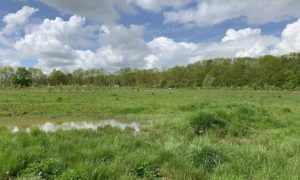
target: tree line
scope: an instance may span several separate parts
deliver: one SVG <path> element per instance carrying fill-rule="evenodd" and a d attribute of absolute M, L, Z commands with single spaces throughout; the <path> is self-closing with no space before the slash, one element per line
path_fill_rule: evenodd
<path fill-rule="evenodd" d="M 127 67 L 119 69 L 118 71 L 111 73 L 106 72 L 102 69 L 89 69 L 85 70 L 81 68 L 75 70 L 71 73 L 65 73 L 59 70 L 54 69 L 50 74 L 45 74 L 41 69 L 20 67 L 16 69 L 9 67 L 0 68 L 0 87 L 27 87 L 32 86 L 36 87 L 43 86 L 61 86 L 65 85 L 84 86 L 90 85 L 115 87 L 130 86 L 156 88 L 171 88 L 194 87 L 216 88 L 220 87 L 225 88 L 240 88 L 263 89 L 271 88 L 284 89 L 295 89 L 300 87 L 300 53 L 291 53 L 280 57 L 269 55 L 256 58 L 245 57 L 241 58 L 218 58 L 201 61 L 185 66 L 177 66 L 166 70 L 152 69 L 132 69 Z"/>

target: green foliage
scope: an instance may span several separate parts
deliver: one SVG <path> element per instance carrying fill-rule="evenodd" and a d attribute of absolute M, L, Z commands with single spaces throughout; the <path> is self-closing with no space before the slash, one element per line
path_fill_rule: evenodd
<path fill-rule="evenodd" d="M 67 85 L 69 81 L 68 78 L 69 77 L 62 72 L 63 71 L 56 70 L 54 69 L 50 74 L 48 78 L 49 84 L 54 86 L 63 85 Z"/>
<path fill-rule="evenodd" d="M 31 75 L 30 71 L 26 70 L 27 69 L 23 67 L 19 67 L 15 73 L 14 73 L 12 77 L 13 77 L 13 83 L 15 86 L 16 87 L 28 87 L 30 86 L 32 82 Z"/>
<path fill-rule="evenodd" d="M 5 68 L 0 68 L 0 87 L 9 87 L 13 85 L 12 77 L 13 77 L 14 72 L 13 68 L 9 67 L 3 67 Z"/>
<path fill-rule="evenodd" d="M 46 84 L 47 82 L 47 76 L 43 73 L 41 69 L 39 69 L 31 67 L 27 70 L 30 72 L 32 81 L 32 85 L 35 87 L 41 86 Z"/>
<path fill-rule="evenodd" d="M 1 87 L 9 87 L 13 85 L 24 86 L 28 86 L 32 84 L 34 86 L 44 86 L 49 84 L 53 86 L 69 85 L 86 86 L 92 85 L 106 87 L 135 87 L 142 88 L 146 87 L 153 88 L 182 88 L 186 87 L 223 88 L 267 89 L 286 89 L 293 90 L 300 87 L 300 53 L 292 53 L 279 57 L 268 55 L 256 58 L 242 57 L 244 58 L 219 58 L 206 60 L 183 66 L 177 66 L 166 70 L 150 69 L 132 69 L 128 67 L 121 68 L 115 72 L 111 73 L 106 72 L 102 69 L 84 69 L 80 68 L 75 70 L 71 73 L 65 73 L 59 70 L 54 69 L 47 77 L 40 69 L 32 68 L 28 68 L 31 75 L 24 73 L 18 72 L 19 75 L 16 82 L 11 80 L 16 79 L 13 74 L 15 74 L 13 69 L 8 67 L 0 68 L 0 83 Z M 25 78 L 33 80 L 29 84 L 24 81 Z M 23 79 L 20 82 L 21 75 Z M 22 72 L 25 72 L 23 68 Z"/>

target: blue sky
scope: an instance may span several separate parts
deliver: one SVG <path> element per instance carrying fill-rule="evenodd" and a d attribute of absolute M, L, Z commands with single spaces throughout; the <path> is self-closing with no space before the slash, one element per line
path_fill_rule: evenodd
<path fill-rule="evenodd" d="M 165 68 L 192 63 L 200 60 L 217 57 L 238 57 L 249 56 L 254 57 L 269 54 L 279 55 L 292 52 L 299 51 L 300 37 L 300 14 L 299 10 L 300 4 L 299 0 L 263 0 L 259 1 L 251 0 L 240 1 L 236 0 L 223 1 L 219 0 L 167 0 L 163 1 L 155 0 L 88 0 L 84 1 L 78 0 L 7 0 L 1 3 L 0 16 L 0 66 L 10 66 L 14 67 L 21 66 L 32 66 L 40 68 L 47 72 L 54 68 L 69 71 L 79 68 L 104 68 L 110 71 L 126 66 L 137 68 Z"/>

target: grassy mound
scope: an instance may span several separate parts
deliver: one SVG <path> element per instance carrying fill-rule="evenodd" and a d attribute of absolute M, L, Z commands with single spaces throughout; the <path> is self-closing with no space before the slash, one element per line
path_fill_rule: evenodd
<path fill-rule="evenodd" d="M 194 134 L 198 135 L 202 135 L 209 132 L 212 132 L 221 136 L 227 135 L 238 136 L 245 136 L 257 130 L 267 129 L 267 128 L 280 126 L 276 120 L 262 107 L 253 104 L 239 103 L 228 103 L 230 104 L 209 106 L 205 108 L 200 110 L 189 118 L 190 126 L 194 130 Z"/>
<path fill-rule="evenodd" d="M 213 147 L 209 146 L 204 146 L 199 150 L 195 150 L 193 151 L 191 156 L 194 166 L 203 168 L 208 172 L 212 172 L 214 168 L 226 161 L 227 158 L 226 157 L 222 152 Z"/>

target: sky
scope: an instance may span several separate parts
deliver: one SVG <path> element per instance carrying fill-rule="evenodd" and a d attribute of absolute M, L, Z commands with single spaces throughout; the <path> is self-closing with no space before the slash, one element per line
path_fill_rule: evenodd
<path fill-rule="evenodd" d="M 41 68 L 44 72 L 49 72 L 54 69 L 58 69 L 68 72 L 78 68 L 102 68 L 108 71 L 114 71 L 124 67 L 145 69 L 154 68 L 164 69 L 180 65 L 185 65 L 210 58 L 227 57 L 256 57 L 268 54 L 279 55 L 300 51 L 300 0 L 294 0 L 165 0 L 47 0 L 2 0 L 0 8 L 0 67 L 10 66 L 15 68 L 20 66 Z"/>

